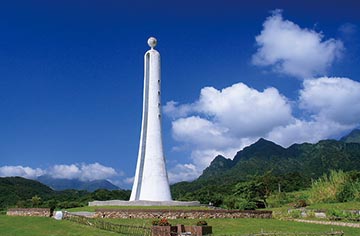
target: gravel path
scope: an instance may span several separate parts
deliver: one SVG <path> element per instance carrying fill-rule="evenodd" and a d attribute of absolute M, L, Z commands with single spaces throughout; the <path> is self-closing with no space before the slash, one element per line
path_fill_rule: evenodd
<path fill-rule="evenodd" d="M 347 227 L 360 228 L 360 224 L 358 223 L 339 222 L 329 221 L 324 221 L 308 220 L 298 219 L 294 219 L 294 221 L 299 222 L 308 223 L 319 224 L 328 225 L 343 226 Z"/>

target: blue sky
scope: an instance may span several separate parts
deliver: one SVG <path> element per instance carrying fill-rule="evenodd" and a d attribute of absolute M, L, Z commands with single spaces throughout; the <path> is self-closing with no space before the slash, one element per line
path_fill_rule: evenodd
<path fill-rule="evenodd" d="M 157 48 L 162 57 L 163 137 L 170 181 L 192 180 L 198 176 L 218 153 L 231 159 L 237 151 L 263 137 L 285 146 L 295 143 L 312 142 L 327 138 L 338 138 L 360 125 L 360 53 L 358 4 L 353 1 L 304 1 L 295 4 L 288 1 L 253 1 L 246 3 L 239 1 L 153 1 L 149 3 L 135 1 L 14 1 L 0 4 L 0 176 L 22 176 L 30 178 L 45 174 L 58 178 L 78 178 L 84 180 L 107 178 L 123 188 L 130 188 L 136 165 L 141 122 L 143 71 L 143 56 L 148 48 L 146 41 L 150 35 L 159 39 Z"/>

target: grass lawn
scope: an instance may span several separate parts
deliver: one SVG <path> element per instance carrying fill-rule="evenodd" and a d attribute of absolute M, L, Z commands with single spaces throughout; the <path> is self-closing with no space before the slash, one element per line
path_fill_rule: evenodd
<path fill-rule="evenodd" d="M 342 227 L 338 226 L 320 225 L 312 224 L 278 220 L 274 219 L 206 219 L 209 225 L 213 226 L 213 231 L 214 235 L 237 234 L 243 234 L 258 233 L 262 231 L 267 232 L 314 232 L 312 233 L 321 232 L 328 232 L 332 230 L 337 231 L 341 231 L 345 232 L 345 236 L 360 236 L 360 229 L 358 228 Z M 152 219 L 106 219 L 106 221 L 121 224 L 127 225 L 150 226 Z M 192 225 L 196 224 L 197 220 L 192 219 L 181 219 L 171 220 L 170 218 L 169 222 L 173 225 L 180 224 L 188 225 Z"/>
<path fill-rule="evenodd" d="M 343 210 L 360 210 L 360 202 L 344 202 L 342 203 L 321 203 L 311 204 L 306 207 L 306 209 L 317 210 L 328 210 L 332 209 Z M 262 209 L 260 210 L 283 211 L 292 208 L 294 208 L 287 205 L 283 205 L 285 206 L 273 208 Z"/>
<path fill-rule="evenodd" d="M 341 211 L 346 210 L 360 210 L 360 202 L 346 202 L 342 203 L 323 203 L 313 204 L 306 207 L 307 210 L 314 211 L 320 210 L 325 212 L 333 210 L 337 210 Z M 300 214 L 300 209 L 294 209 L 293 207 L 285 206 L 281 206 L 283 207 L 263 209 L 265 210 L 269 210 L 273 211 L 273 217 L 279 219 L 285 219 L 290 217 L 295 217 L 288 213 L 288 209 L 292 209 L 298 212 L 293 214 L 297 215 L 295 214 Z M 319 220 L 321 221 L 328 220 L 328 218 L 325 219 L 321 218 L 314 218 L 314 216 L 310 217 L 307 217 L 313 220 Z"/>
<path fill-rule="evenodd" d="M 342 203 L 324 203 L 312 204 L 307 207 L 308 209 L 323 210 L 333 209 L 344 210 L 360 210 L 360 202 L 346 202 Z"/>
<path fill-rule="evenodd" d="M 67 221 L 68 220 L 57 221 L 51 218 L 39 217 L 24 217 L 0 216 L 0 235 L 3 236 L 85 236 L 100 236 L 120 235 L 117 234 Z M 213 226 L 213 231 L 214 235 L 223 235 L 228 234 L 238 235 L 243 234 L 258 233 L 262 231 L 267 232 L 328 232 L 332 229 L 336 231 L 340 230 L 345 232 L 345 236 L 360 236 L 360 229 L 356 228 L 323 225 L 319 225 L 278 220 L 274 219 L 208 219 L 207 221 L 209 225 Z M 147 226 L 151 226 L 151 219 L 106 219 L 106 221 L 126 225 Z M 197 220 L 184 219 L 182 220 L 169 220 L 172 225 L 180 224 L 191 225 L 195 224 Z"/>
<path fill-rule="evenodd" d="M 64 220 L 58 221 L 51 218 L 43 217 L 31 217 L 9 216 L 0 215 L 0 235 L 3 236 L 101 236 L 111 236 L 120 235 L 114 233 L 102 230 L 97 229 L 87 226 L 82 225 Z"/>

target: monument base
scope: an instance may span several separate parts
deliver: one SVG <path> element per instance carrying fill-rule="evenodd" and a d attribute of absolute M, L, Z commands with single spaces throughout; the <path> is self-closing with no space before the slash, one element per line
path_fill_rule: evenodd
<path fill-rule="evenodd" d="M 110 200 L 106 201 L 93 201 L 88 203 L 89 206 L 200 206 L 200 202 L 196 201 L 191 201 L 187 202 L 183 201 L 153 201 L 139 200 L 133 201 L 113 200 Z"/>

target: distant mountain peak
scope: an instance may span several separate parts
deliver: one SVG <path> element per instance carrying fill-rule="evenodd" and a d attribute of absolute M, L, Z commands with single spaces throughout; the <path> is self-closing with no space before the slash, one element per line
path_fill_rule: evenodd
<path fill-rule="evenodd" d="M 254 143 L 261 142 L 271 142 L 267 140 L 262 137 L 260 138 L 259 138 L 257 142 Z"/>
<path fill-rule="evenodd" d="M 234 163 L 231 159 L 223 157 L 222 155 L 217 155 L 211 163 L 209 167 L 206 168 L 201 176 L 204 178 L 205 177 L 209 177 L 214 175 L 218 173 L 219 172 L 227 171 L 233 167 Z"/>
<path fill-rule="evenodd" d="M 233 160 L 237 163 L 240 159 L 248 159 L 251 157 L 259 155 L 262 156 L 266 155 L 267 156 L 276 155 L 283 152 L 286 149 L 281 146 L 271 141 L 267 140 L 263 138 L 260 138 L 259 140 L 249 146 L 238 152 L 235 156 Z"/>
<path fill-rule="evenodd" d="M 226 158 L 225 157 L 221 155 L 217 155 L 213 160 L 212 162 L 216 162 L 224 159 L 228 159 Z"/>
<path fill-rule="evenodd" d="M 251 145 L 249 146 L 256 145 L 270 145 L 281 146 L 277 144 L 264 138 L 259 138 L 258 141 L 257 141 Z"/>
<path fill-rule="evenodd" d="M 347 135 L 341 138 L 340 141 L 348 143 L 360 143 L 360 129 L 355 129 L 352 131 Z"/>
<path fill-rule="evenodd" d="M 116 190 L 120 188 L 107 180 L 82 181 L 78 179 L 55 179 L 48 175 L 38 176 L 37 181 L 38 181 L 50 187 L 54 190 L 60 191 L 61 190 L 71 189 L 82 190 L 86 190 L 90 192 L 92 192 L 98 189 Z"/>

